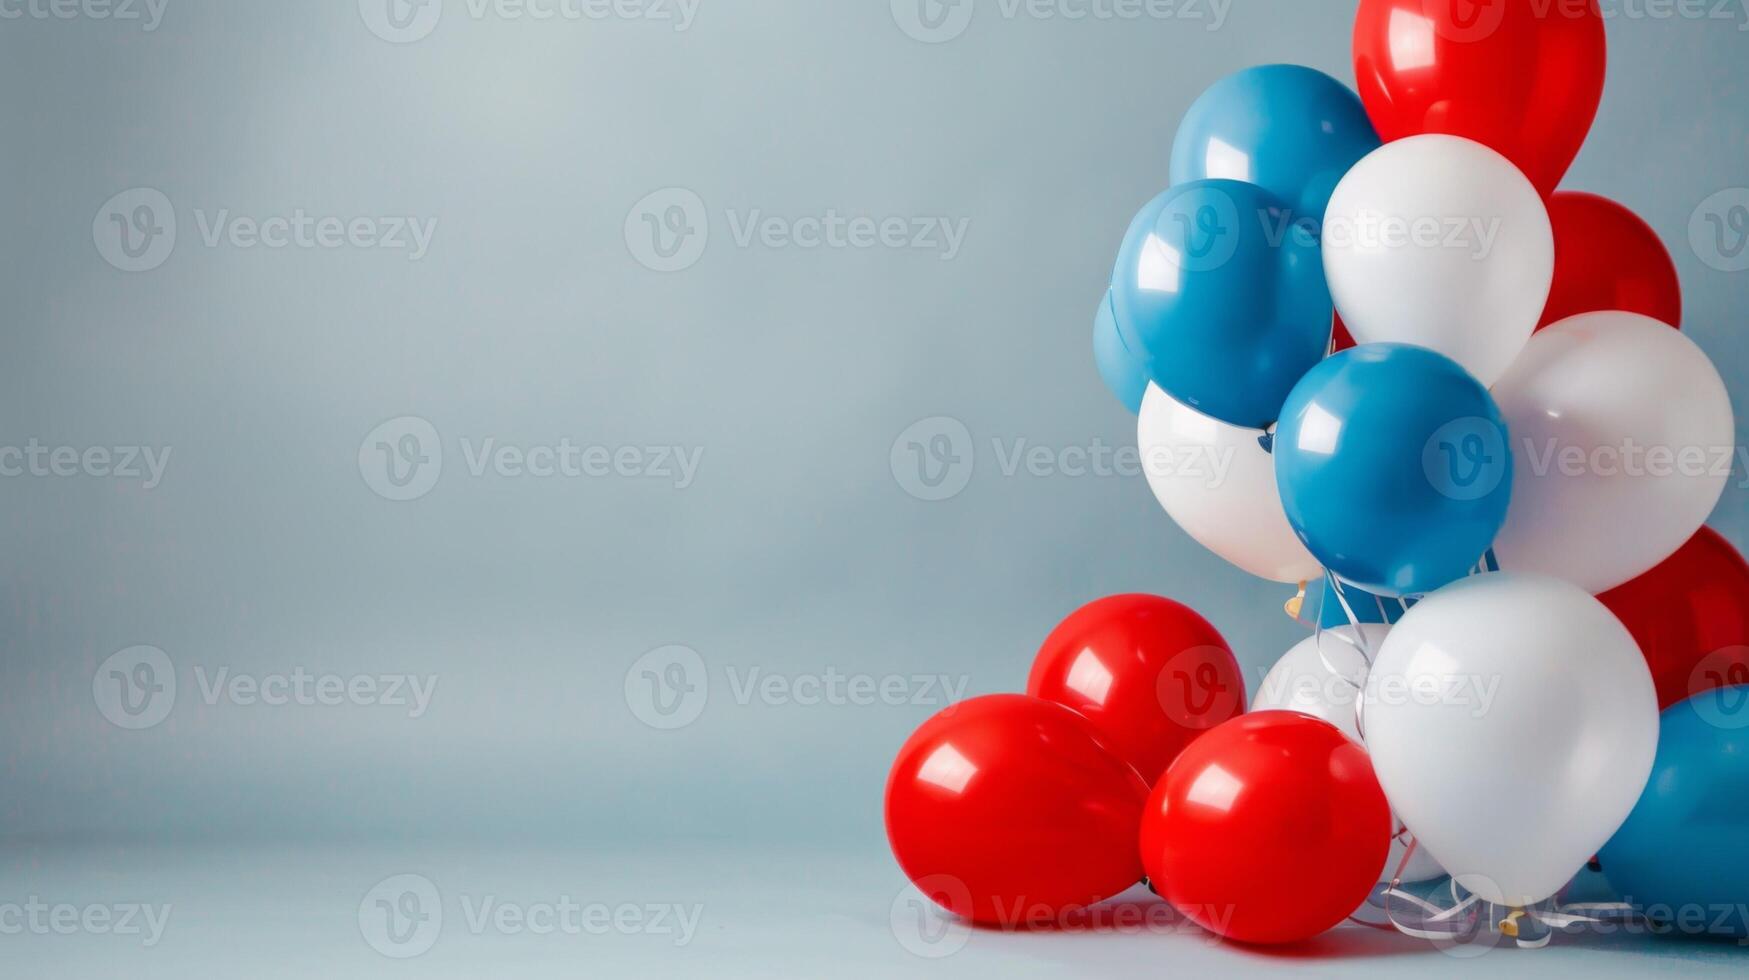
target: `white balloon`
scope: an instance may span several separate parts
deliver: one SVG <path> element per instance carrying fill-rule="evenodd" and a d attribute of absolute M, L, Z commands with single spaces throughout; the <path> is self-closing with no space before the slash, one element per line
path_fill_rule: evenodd
<path fill-rule="evenodd" d="M 1360 161 L 1339 183 L 1326 212 L 1322 236 L 1325 273 L 1336 306 L 1357 343 L 1402 342 L 1432 349 L 1454 359 L 1484 384 L 1492 384 L 1510 365 L 1534 330 L 1550 293 L 1554 267 L 1554 241 L 1549 215 L 1538 191 L 1509 160 L 1484 145 L 1457 136 L 1422 135 L 1387 143 Z"/>
<path fill-rule="evenodd" d="M 1575 585 L 1546 576 L 1496 573 L 1470 577 L 1432 594 L 1414 606 L 1392 630 L 1368 678 L 1362 717 L 1375 770 L 1390 802 L 1434 857 L 1467 889 L 1487 901 L 1511 907 L 1527 906 L 1551 897 L 1607 842 L 1632 810 L 1650 775 L 1658 737 L 1658 702 L 1649 670 L 1632 637 L 1607 608 Z"/>
<path fill-rule="evenodd" d="M 1322 574 L 1322 569 L 1290 527 L 1275 482 L 1273 458 L 1260 441 L 1265 432 L 1230 425 L 1202 414 L 1177 401 L 1155 385 L 1149 383 L 1139 415 L 1138 438 L 1141 460 L 1149 485 L 1166 512 L 1195 540 L 1246 572 L 1278 582 L 1299 583 Z"/>
<path fill-rule="evenodd" d="M 1502 569 L 1550 574 L 1599 593 L 1640 576 L 1674 553 L 1700 529 L 1721 497 L 1734 461 L 1734 420 L 1729 394 L 1712 361 L 1685 334 L 1651 318 L 1621 311 L 1576 315 L 1538 332 L 1493 392 L 1507 423 L 1514 460 L 1514 482 L 1508 516 L 1494 548 Z"/>
<path fill-rule="evenodd" d="M 1362 624 L 1359 633 L 1351 625 L 1328 630 L 1307 638 L 1289 650 L 1266 675 L 1251 706 L 1252 711 L 1281 710 L 1295 711 L 1328 721 L 1355 742 L 1364 744 L 1357 724 L 1359 691 L 1348 678 L 1350 665 L 1362 651 L 1354 643 L 1363 640 L 1365 651 L 1376 656 L 1391 628 L 1383 624 Z M 1403 881 L 1421 881 L 1441 876 L 1444 872 L 1424 847 L 1418 848 L 1401 875 Z M 1395 838 L 1379 880 L 1388 882 L 1396 875 L 1407 847 Z"/>

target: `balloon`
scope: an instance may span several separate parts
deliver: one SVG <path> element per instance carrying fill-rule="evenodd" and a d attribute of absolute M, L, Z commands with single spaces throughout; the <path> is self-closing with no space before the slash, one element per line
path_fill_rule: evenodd
<path fill-rule="evenodd" d="M 1597 597 L 1631 631 L 1648 663 L 1658 691 L 1661 708 L 1667 708 L 1705 690 L 1735 684 L 1749 684 L 1749 565 L 1729 542 L 1709 528 L 1702 528 L 1689 542 L 1653 570 Z"/>
<path fill-rule="evenodd" d="M 1333 333 L 1331 347 L 1332 354 L 1353 348 L 1357 345 L 1352 335 L 1338 313 L 1333 317 Z"/>
<path fill-rule="evenodd" d="M 1522 349 L 1547 301 L 1554 267 L 1554 241 L 1547 210 L 1533 187 L 1506 159 L 1478 143 L 1452 136 L 1420 136 L 1388 144 L 1355 165 L 1334 192 L 1323 228 L 1323 257 L 1330 290 L 1344 322 L 1358 343 L 1401 342 L 1431 348 L 1457 361 L 1486 385 L 1495 382 Z"/>
<path fill-rule="evenodd" d="M 1276 64 L 1245 69 L 1216 83 L 1192 104 L 1178 130 L 1172 150 L 1170 180 L 1173 185 L 1211 178 L 1231 179 L 1261 186 L 1288 204 L 1297 216 L 1321 220 L 1333 188 L 1354 163 L 1381 144 L 1357 95 L 1339 81 L 1319 71 L 1298 65 Z"/>
<path fill-rule="evenodd" d="M 1714 365 L 1692 340 L 1667 325 L 1633 313 L 1604 312 L 1573 317 L 1537 333 L 1510 372 L 1495 386 L 1494 393 L 1510 427 L 1515 461 L 1511 509 L 1494 549 L 1503 569 L 1549 573 L 1600 593 L 1642 575 L 1679 549 L 1703 524 L 1722 495 L 1734 457 L 1734 421 L 1729 395 Z"/>
<path fill-rule="evenodd" d="M 907 740 L 890 771 L 884 799 L 888 841 L 900 866 L 921 891 L 950 911 L 980 923 L 1013 925 L 1015 917 L 1036 909 L 1060 910 L 1101 901 L 1135 884 L 1143 874 L 1133 845 L 1149 787 L 1129 765 L 1106 748 L 1092 723 L 1064 706 L 1020 695 L 995 695 L 962 701 L 931 718 Z"/>
<path fill-rule="evenodd" d="M 1342 580 L 1386 597 L 1428 593 L 1468 573 L 1485 554 L 1507 512 L 1512 468 L 1505 425 L 1488 391 L 1453 361 L 1430 350 L 1399 344 L 1363 345 L 1327 359 L 1307 374 L 1289 397 L 1274 443 L 1277 483 L 1289 520 L 1313 555 Z"/>
<path fill-rule="evenodd" d="M 1174 521 L 1199 543 L 1250 574 L 1281 583 L 1307 582 L 1323 571 L 1290 527 L 1276 487 L 1273 458 L 1263 445 L 1264 431 L 1231 426 L 1202 414 L 1172 399 L 1156 386 L 1150 384 L 1140 412 L 1138 443 L 1146 479 L 1157 499 Z"/>
<path fill-rule="evenodd" d="M 1633 212 L 1605 197 L 1579 192 L 1558 192 L 1549 199 L 1548 206 L 1555 242 L 1555 268 L 1552 291 L 1538 326 L 1542 327 L 1582 313 L 1616 310 L 1642 314 L 1677 327 L 1681 325 L 1682 295 L 1674 261 L 1654 230 Z"/>
<path fill-rule="evenodd" d="M 1749 937 L 1749 793 L 1749 686 L 1709 691 L 1665 710 L 1661 718 L 1658 747 L 1650 781 L 1626 821 L 1599 856 L 1606 877 L 1619 894 L 1664 929 Z"/>
<path fill-rule="evenodd" d="M 1288 710 L 1310 715 L 1331 724 L 1356 743 L 1365 744 L 1358 726 L 1359 681 L 1365 677 L 1364 651 L 1376 655 L 1390 628 L 1383 624 L 1363 624 L 1360 632 L 1348 625 L 1307 637 L 1288 651 L 1265 676 L 1251 705 L 1251 711 Z"/>
<path fill-rule="evenodd" d="M 1324 356 L 1329 338 L 1331 306 L 1315 235 L 1278 199 L 1256 186 L 1228 180 L 1206 180 L 1177 185 L 1151 202 L 1132 223 L 1119 256 L 1112 284 L 1113 308 L 1126 346 L 1147 362 L 1151 379 L 1176 399 L 1208 415 L 1234 425 L 1262 428 L 1276 421 L 1282 401 L 1299 377 Z"/>
<path fill-rule="evenodd" d="M 1326 722 L 1295 712 L 1272 711 L 1238 717 L 1206 733 L 1179 756 L 1148 799 L 1140 834 L 1142 860 L 1154 889 L 1183 915 L 1212 932 L 1244 943 L 1276 944 L 1308 939 L 1340 923 L 1367 899 L 1385 862 L 1392 828 L 1389 810 L 1364 750 Z"/>
<path fill-rule="evenodd" d="M 1475 0 L 1362 0 L 1354 29 L 1354 54 L 1359 93 L 1378 132 L 1387 142 L 1421 134 L 1440 133 L 1469 138 L 1489 146 L 1511 160 L 1545 196 L 1554 190 L 1578 153 L 1595 117 L 1603 90 L 1607 55 L 1604 24 L 1595 0 L 1540 2 L 1479 2 Z"/>
<path fill-rule="evenodd" d="M 1549 898 L 1578 872 L 1618 828 L 1646 784 L 1658 738 L 1656 696 L 1650 675 L 1627 630 L 1594 598 L 1572 584 L 1542 576 L 1492 572 L 1460 581 L 1420 601 L 1391 630 L 1368 677 L 1363 714 L 1368 750 L 1391 805 L 1429 851 L 1464 888 L 1491 903 L 1520 908 Z"/>
<path fill-rule="evenodd" d="M 1204 731 L 1245 711 L 1245 686 L 1240 668 L 1222 635 L 1195 611 L 1169 599 L 1148 595 L 1120 595 L 1097 600 L 1076 611 L 1053 630 L 1035 657 L 1026 693 L 1070 707 L 1094 723 L 1109 744 L 1152 784 L 1186 745 Z"/>
<path fill-rule="evenodd" d="M 1118 399 L 1132 414 L 1138 412 L 1148 383 L 1145 365 L 1127 350 L 1119 333 L 1109 291 L 1101 303 L 1095 318 L 1093 340 L 1096 365 L 1106 385 Z"/>
<path fill-rule="evenodd" d="M 1381 624 L 1365 624 L 1359 633 L 1351 626 L 1344 626 L 1306 638 L 1287 652 L 1265 677 L 1250 707 L 1253 712 L 1284 710 L 1310 715 L 1331 724 L 1356 743 L 1365 745 L 1358 727 L 1359 689 L 1346 668 L 1352 663 L 1362 669 L 1356 676 L 1364 676 L 1364 661 L 1356 659 L 1363 654 L 1356 644 L 1364 636 L 1365 650 L 1376 654 L 1390 628 Z M 1443 871 L 1424 849 L 1419 847 L 1400 877 L 1404 881 L 1421 881 L 1441 876 Z M 1379 880 L 1388 881 L 1395 877 L 1407 847 L 1393 839 Z"/>

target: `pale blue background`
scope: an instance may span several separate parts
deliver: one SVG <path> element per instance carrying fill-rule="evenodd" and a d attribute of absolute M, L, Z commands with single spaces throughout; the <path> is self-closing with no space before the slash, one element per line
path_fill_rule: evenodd
<path fill-rule="evenodd" d="M 158 30 L 98 20 L 0 20 L 0 325 L 0 444 L 172 446 L 166 480 L 154 490 L 93 478 L 0 479 L 0 837 L 10 842 L 6 893 L 38 892 L 119 846 L 139 862 L 139 844 L 384 845 L 628 847 L 670 859 L 720 846 L 770 848 L 800 864 L 792 874 L 752 860 L 769 883 L 811 876 L 803 847 L 853 854 L 873 898 L 842 903 L 882 924 L 891 894 L 880 820 L 880 785 L 894 749 L 933 707 L 738 705 L 722 673 L 952 674 L 973 694 L 1022 688 L 1031 651 L 1059 617 L 1112 591 L 1155 591 L 1194 605 L 1222 628 L 1255 676 L 1304 633 L 1280 612 L 1289 590 L 1248 578 L 1197 547 L 1162 514 L 1140 478 L 1003 475 L 991 439 L 1065 447 L 1133 443 L 1133 421 L 1100 385 L 1088 343 L 1091 317 L 1126 219 L 1163 184 L 1176 120 L 1205 84 L 1251 63 L 1300 61 L 1347 79 L 1352 1 L 1234 0 L 1224 20 L 1037 21 L 981 0 L 964 35 L 935 46 L 909 38 L 880 0 L 705 0 L 688 32 L 649 22 L 476 21 L 454 0 L 429 39 L 393 46 L 368 31 L 355 1 L 171 0 Z M 1597 125 L 1566 186 L 1612 195 L 1643 215 L 1670 244 L 1684 278 L 1688 329 L 1738 393 L 1749 392 L 1748 274 L 1713 270 L 1687 246 L 1691 215 L 1709 194 L 1749 184 L 1749 34 L 1733 21 L 1612 20 L 1611 78 Z M 699 479 L 684 491 L 637 480 L 470 479 L 456 447 L 459 436 L 702 448 Z M 412 214 L 439 222 L 430 254 L 204 248 L 194 210 L 266 217 L 302 208 L 316 215 Z M 425 718 L 370 708 L 205 706 L 191 666 L 258 674 L 292 671 L 435 674 L 440 687 Z M 723 212 L 820 213 L 966 219 L 961 253 L 737 248 Z M 104 721 L 90 687 L 98 663 L 134 643 L 162 647 L 183 671 L 178 707 L 161 727 L 130 733 Z M 359 441 L 385 418 L 427 418 L 451 454 L 436 490 L 408 504 L 380 499 L 359 475 Z M 117 272 L 94 247 L 92 220 L 110 195 L 143 185 L 166 193 L 182 224 L 175 254 L 150 273 Z M 711 702 L 688 728 L 652 731 L 627 708 L 625 675 L 640 654 L 673 643 L 697 649 L 711 673 Z M 635 259 L 622 227 L 634 203 L 662 187 L 688 187 L 710 206 L 709 248 L 691 269 L 661 275 Z M 895 478 L 889 453 L 902 430 L 931 415 L 963 421 L 979 453 L 969 487 L 946 502 L 915 500 Z M 342 922 L 365 887 L 404 865 L 364 860 L 337 888 Z M 1713 525 L 1745 544 L 1744 490 L 1732 487 Z M 384 966 L 352 934 L 334 942 L 341 972 Z M 69 948 L 0 937 L 44 965 Z M 261 921 L 286 917 L 263 883 Z"/>

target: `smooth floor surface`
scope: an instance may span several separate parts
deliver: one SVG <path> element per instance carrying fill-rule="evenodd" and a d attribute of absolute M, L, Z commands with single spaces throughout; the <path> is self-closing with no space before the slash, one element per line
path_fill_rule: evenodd
<path fill-rule="evenodd" d="M 742 849 L 701 844 L 678 847 L 585 848 L 414 846 L 103 846 L 9 845 L 0 854 L 0 972 L 15 977 L 574 977 L 867 977 L 928 975 L 970 977 L 1192 976 L 1273 973 L 1319 976 L 1548 976 L 1743 975 L 1749 950 L 1729 942 L 1688 941 L 1629 934 L 1557 936 L 1549 949 L 1443 952 L 1424 942 L 1360 927 L 1345 927 L 1291 950 L 1261 951 L 1223 943 L 1183 921 L 1141 888 L 1058 929 L 1017 932 L 971 929 L 920 910 L 919 899 L 884 853 L 805 848 Z"/>

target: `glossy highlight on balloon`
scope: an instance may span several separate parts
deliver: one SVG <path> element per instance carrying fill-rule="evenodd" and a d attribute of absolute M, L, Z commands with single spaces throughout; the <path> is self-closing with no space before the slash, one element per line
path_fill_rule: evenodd
<path fill-rule="evenodd" d="M 902 747 L 890 771 L 885 794 L 885 820 L 889 844 L 900 866 L 921 891 L 949 911 L 980 923 L 1011 927 L 1040 908 L 1054 911 L 1091 904 L 1123 891 L 1142 878 L 1134 844 L 1149 786 L 1126 761 L 1114 753 L 1091 722 L 1063 705 L 1021 695 L 995 695 L 962 701 L 929 719 Z"/>
<path fill-rule="evenodd" d="M 1358 92 L 1379 135 L 1387 142 L 1424 134 L 1446 134 L 1464 137 L 1489 146 L 1513 162 L 1545 197 L 1554 191 L 1578 153 L 1594 121 L 1603 91 L 1607 57 L 1604 21 L 1596 0 L 1362 0 L 1357 13 L 1353 41 Z"/>
<path fill-rule="evenodd" d="M 1149 595 L 1118 595 L 1097 600 L 1077 610 L 1051 631 L 1034 660 L 1026 693 L 1070 707 L 1091 721 L 1108 741 L 1151 785 L 1184 747 L 1205 731 L 1245 711 L 1246 692 L 1242 672 L 1227 643 L 1215 627 L 1189 607 L 1166 598 Z"/>
<path fill-rule="evenodd" d="M 1238 717 L 1205 734 L 1180 755 L 1149 797 L 1140 835 L 1141 856 L 1153 888 L 1177 910 L 1206 929 L 1238 942 L 1281 945 L 1309 938 L 1338 925 L 1367 898 L 1384 867 L 1393 828 L 1389 807 L 1364 749 L 1325 721 L 1291 711 L 1267 711 Z"/>

